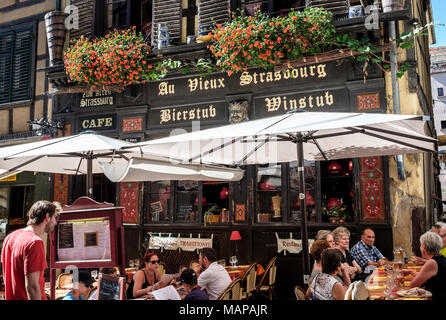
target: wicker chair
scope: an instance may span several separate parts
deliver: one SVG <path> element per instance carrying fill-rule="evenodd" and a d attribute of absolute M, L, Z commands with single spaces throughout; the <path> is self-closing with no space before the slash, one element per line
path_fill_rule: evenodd
<path fill-rule="evenodd" d="M 164 275 L 166 271 L 166 266 L 164 262 L 160 262 L 159 265 L 158 269 L 159 269 L 161 276 L 161 277 L 164 276 Z"/>
<path fill-rule="evenodd" d="M 274 290 L 276 275 L 276 262 L 277 258 L 275 255 L 270 261 L 267 266 L 263 275 L 259 283 L 256 288 L 256 292 L 255 290 L 256 295 L 262 295 L 267 297 L 271 300 L 275 299 L 275 294 Z"/>
<path fill-rule="evenodd" d="M 252 263 L 244 273 L 241 278 L 242 287 L 241 292 L 241 298 L 242 300 L 249 299 L 253 296 L 253 293 L 256 289 L 256 267 L 257 263 Z"/>
<path fill-rule="evenodd" d="M 72 275 L 69 273 L 62 273 L 57 277 L 56 282 L 56 286 L 55 284 L 56 289 L 71 289 L 72 287 L 73 282 Z"/>
<path fill-rule="evenodd" d="M 294 289 L 294 292 L 297 300 L 307 300 L 306 297 L 306 295 L 304 289 L 297 285 L 296 285 Z"/>
<path fill-rule="evenodd" d="M 242 287 L 241 289 L 242 283 L 240 278 L 237 278 L 232 282 L 230 286 L 231 290 L 231 300 L 241 300 L 241 295 Z"/>

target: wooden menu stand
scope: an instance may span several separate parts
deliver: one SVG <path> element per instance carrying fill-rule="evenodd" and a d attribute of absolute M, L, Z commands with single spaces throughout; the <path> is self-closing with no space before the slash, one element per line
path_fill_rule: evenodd
<path fill-rule="evenodd" d="M 88 197 L 80 197 L 70 206 L 64 206 L 55 230 L 50 236 L 50 281 L 51 289 L 50 296 L 53 301 L 55 296 L 56 269 L 63 269 L 68 267 L 87 268 L 118 267 L 121 275 L 125 275 L 124 229 L 122 222 L 123 207 L 116 207 L 112 204 L 105 202 L 99 203 Z"/>

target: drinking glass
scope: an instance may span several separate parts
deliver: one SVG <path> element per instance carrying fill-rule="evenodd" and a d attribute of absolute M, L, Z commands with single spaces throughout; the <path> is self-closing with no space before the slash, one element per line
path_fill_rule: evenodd
<path fill-rule="evenodd" d="M 394 271 L 390 271 L 386 273 L 388 274 L 387 275 L 385 287 L 385 291 L 386 296 L 388 299 L 392 299 L 396 297 L 393 294 L 393 290 L 395 287 L 396 274 Z"/>
<path fill-rule="evenodd" d="M 229 261 L 232 267 L 235 267 L 237 264 L 238 260 L 236 256 L 231 256 L 229 259 Z"/>
<path fill-rule="evenodd" d="M 133 268 L 135 265 L 134 260 L 129 260 L 129 264 L 130 268 Z"/>
<path fill-rule="evenodd" d="M 92 270 L 91 273 L 92 278 L 96 279 L 98 275 L 98 271 L 96 270 Z"/>

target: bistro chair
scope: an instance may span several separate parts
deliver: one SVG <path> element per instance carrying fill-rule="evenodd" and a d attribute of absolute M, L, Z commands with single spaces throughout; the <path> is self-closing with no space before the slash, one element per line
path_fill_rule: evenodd
<path fill-rule="evenodd" d="M 163 277 L 166 271 L 166 264 L 164 262 L 160 262 L 159 264 L 159 268 L 158 266 L 161 276 L 162 277 Z"/>
<path fill-rule="evenodd" d="M 71 289 L 72 287 L 73 281 L 72 277 L 70 273 L 62 273 L 57 277 L 56 282 L 56 289 Z"/>
<path fill-rule="evenodd" d="M 297 300 L 307 300 L 305 292 L 303 288 L 297 285 L 296 285 L 294 289 L 294 292 Z"/>
<path fill-rule="evenodd" d="M 276 297 L 275 296 L 274 288 L 276 276 L 276 262 L 277 258 L 275 255 L 270 261 L 267 266 L 263 275 L 259 283 L 256 288 L 256 292 L 255 290 L 256 295 L 262 295 L 267 297 L 271 300 Z"/>
<path fill-rule="evenodd" d="M 199 265 L 200 263 L 196 260 L 194 260 L 190 262 L 189 267 L 189 268 L 193 269 L 195 265 Z"/>
<path fill-rule="evenodd" d="M 231 290 L 231 300 L 241 300 L 241 289 L 242 291 L 241 284 L 242 286 L 241 278 L 237 278 L 232 282 L 230 286 Z"/>
<path fill-rule="evenodd" d="M 244 273 L 241 278 L 242 287 L 241 290 L 241 298 L 242 300 L 249 299 L 252 297 L 253 293 L 256 289 L 256 267 L 257 263 L 252 263 Z"/>
<path fill-rule="evenodd" d="M 231 300 L 232 287 L 232 283 L 230 284 L 229 284 L 227 288 L 223 291 L 217 299 L 218 300 Z"/>
<path fill-rule="evenodd" d="M 189 266 L 185 265 L 180 265 L 179 270 L 180 275 L 184 270 L 185 270 L 189 268 Z"/>

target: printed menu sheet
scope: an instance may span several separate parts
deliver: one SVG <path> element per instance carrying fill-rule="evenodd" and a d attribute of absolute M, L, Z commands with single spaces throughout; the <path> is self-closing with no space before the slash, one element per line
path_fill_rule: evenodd
<path fill-rule="evenodd" d="M 101 219 L 99 220 L 76 220 L 64 222 L 61 222 L 58 227 L 58 244 L 57 249 L 58 261 L 73 261 L 96 260 L 111 260 L 110 235 L 110 224 L 108 219 Z"/>

